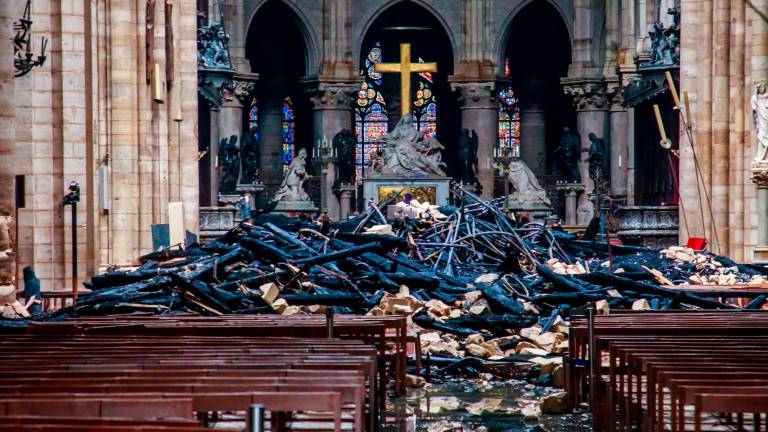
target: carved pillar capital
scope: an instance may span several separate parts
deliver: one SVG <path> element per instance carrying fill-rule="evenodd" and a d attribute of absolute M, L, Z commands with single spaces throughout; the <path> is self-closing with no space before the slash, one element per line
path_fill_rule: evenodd
<path fill-rule="evenodd" d="M 305 89 L 309 95 L 314 110 L 351 110 L 353 105 L 353 101 L 356 94 L 359 89 L 359 84 L 352 82 L 316 82 L 308 84 Z"/>
<path fill-rule="evenodd" d="M 222 106 L 227 106 L 231 107 L 233 106 L 240 107 L 246 104 L 252 95 L 255 88 L 255 84 L 253 81 L 239 80 L 236 79 L 222 86 L 221 93 Z"/>
<path fill-rule="evenodd" d="M 623 111 L 627 109 L 624 106 L 624 101 L 623 88 L 620 81 L 617 79 L 614 81 L 610 81 L 606 82 L 606 87 L 605 94 L 610 106 L 610 111 Z"/>
<path fill-rule="evenodd" d="M 606 83 L 601 79 L 574 79 L 566 78 L 561 81 L 563 88 L 565 94 L 573 97 L 573 102 L 576 109 L 580 111 L 606 111 L 609 107 L 609 102 L 606 90 Z"/>
<path fill-rule="evenodd" d="M 450 86 L 453 91 L 458 93 L 458 100 L 462 108 L 496 108 L 495 82 L 490 81 L 484 82 L 478 82 L 473 81 L 469 82 L 451 82 Z"/>

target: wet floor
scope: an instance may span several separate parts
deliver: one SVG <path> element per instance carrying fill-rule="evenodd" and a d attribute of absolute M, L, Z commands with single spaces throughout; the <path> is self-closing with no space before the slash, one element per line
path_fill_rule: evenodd
<path fill-rule="evenodd" d="M 427 384 L 426 388 L 410 390 L 406 396 L 395 399 L 388 407 L 382 432 L 498 432 L 507 431 L 536 432 L 544 431 L 559 432 L 584 432 L 591 431 L 589 416 L 584 413 L 560 415 L 537 415 L 532 408 L 542 396 L 560 391 L 553 388 L 527 386 L 525 381 L 471 381 L 464 380 L 435 384 Z"/>

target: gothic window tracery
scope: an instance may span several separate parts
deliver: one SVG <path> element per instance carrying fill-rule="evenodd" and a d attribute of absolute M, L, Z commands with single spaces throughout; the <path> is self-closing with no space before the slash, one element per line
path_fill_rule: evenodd
<path fill-rule="evenodd" d="M 519 100 L 515 94 L 511 86 L 507 86 L 499 91 L 497 99 L 498 101 L 498 137 L 500 148 L 511 148 L 511 155 L 518 158 L 520 154 L 520 113 Z"/>
<path fill-rule="evenodd" d="M 374 71 L 374 64 L 382 62 L 381 47 L 377 42 L 366 57 L 364 73 L 365 79 L 358 93 L 355 110 L 355 131 L 357 143 L 356 154 L 356 177 L 360 183 L 371 158 L 371 154 L 379 149 L 383 143 L 382 136 L 387 132 L 388 118 L 386 103 L 381 93 L 382 74 Z"/>
<path fill-rule="evenodd" d="M 282 157 L 283 168 L 285 171 L 293 158 L 295 143 L 295 119 L 293 105 L 290 97 L 286 97 L 284 100 L 282 112 Z"/>
<path fill-rule="evenodd" d="M 418 83 L 418 87 L 413 105 L 413 112 L 417 125 L 417 129 L 426 131 L 425 136 L 430 137 L 435 137 L 437 130 L 436 124 L 437 116 L 437 106 L 436 99 L 431 88 L 433 82 L 431 72 L 419 73 Z M 423 60 L 419 57 L 418 61 L 423 64 Z"/>

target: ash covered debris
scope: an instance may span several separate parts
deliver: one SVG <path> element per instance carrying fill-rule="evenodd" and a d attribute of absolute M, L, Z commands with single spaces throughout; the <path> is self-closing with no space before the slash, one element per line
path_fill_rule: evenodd
<path fill-rule="evenodd" d="M 322 313 L 330 306 L 338 313 L 365 314 L 408 314 L 414 329 L 420 330 L 422 349 L 432 366 L 444 372 L 492 372 L 500 363 L 521 362 L 534 365 L 556 382 L 563 368 L 557 357 L 567 348 L 568 318 L 597 303 L 600 309 L 734 308 L 738 306 L 677 288 L 682 284 L 759 284 L 765 281 L 766 267 L 740 264 L 708 253 L 675 247 L 664 251 L 579 240 L 576 235 L 534 223 L 520 225 L 502 212 L 499 200 L 484 201 L 455 184 L 451 190 L 462 204 L 457 207 L 413 206 L 396 211 L 401 217 L 386 219 L 387 202 L 378 207 L 370 204 L 367 213 L 346 222 L 313 224 L 271 214 L 262 215 L 240 225 L 212 243 L 151 253 L 139 258 L 135 268 L 98 274 L 87 285 L 91 292 L 80 296 L 76 305 L 50 315 L 38 315 L 37 319 L 59 319 L 72 315 L 86 316 L 138 312 L 169 313 L 194 312 L 206 315 L 263 313 L 280 314 Z M 766 298 L 757 294 L 747 307 L 760 308 Z"/>

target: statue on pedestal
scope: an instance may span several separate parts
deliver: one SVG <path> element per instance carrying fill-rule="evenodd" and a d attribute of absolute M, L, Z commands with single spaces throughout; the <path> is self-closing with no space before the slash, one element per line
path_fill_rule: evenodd
<path fill-rule="evenodd" d="M 417 130 L 411 114 L 406 113 L 399 121 L 392 131 L 383 135 L 385 146 L 380 160 L 372 166 L 373 175 L 385 176 L 421 177 L 430 176 L 446 177 L 443 169 L 445 165 L 441 160 L 441 151 L 445 148 L 434 138 L 424 136 L 424 132 Z"/>
<path fill-rule="evenodd" d="M 309 195 L 303 190 L 303 185 L 307 175 L 306 168 L 306 162 L 307 152 L 305 148 L 301 148 L 298 153 L 293 159 L 290 164 L 283 180 L 278 190 L 275 195 L 274 201 L 310 201 Z"/>
<path fill-rule="evenodd" d="M 337 158 L 336 162 L 337 172 L 334 187 L 342 185 L 350 185 L 354 184 L 355 171 L 355 153 L 356 141 L 351 132 L 347 129 L 343 129 L 333 137 L 333 151 Z"/>
<path fill-rule="evenodd" d="M 232 135 L 229 139 L 223 138 L 220 143 L 218 158 L 218 163 L 222 170 L 221 179 L 219 185 L 219 194 L 231 194 L 235 192 L 238 179 L 240 174 L 239 155 L 239 150 L 236 145 L 237 141 L 237 135 Z"/>
<path fill-rule="evenodd" d="M 578 164 L 581 154 L 581 138 L 578 132 L 565 127 L 560 142 L 558 163 L 562 177 L 561 181 L 565 183 L 581 183 L 581 176 L 578 168 Z"/>
<path fill-rule="evenodd" d="M 477 160 L 478 139 L 475 131 L 464 128 L 461 132 L 458 142 L 459 151 L 460 173 L 460 181 L 466 185 L 472 185 L 477 183 L 476 175 L 478 158 Z"/>
<path fill-rule="evenodd" d="M 751 103 L 753 114 L 755 130 L 755 134 L 757 139 L 757 152 L 754 161 L 759 162 L 768 163 L 768 81 L 763 81 L 756 84 L 754 93 L 751 99 Z"/>
<path fill-rule="evenodd" d="M 508 197 L 511 208 L 532 209 L 543 205 L 547 207 L 551 207 L 551 202 L 547 196 L 545 191 L 540 185 L 534 174 L 522 160 L 518 158 L 512 158 L 509 164 L 509 172 L 508 179 L 515 191 Z"/>
<path fill-rule="evenodd" d="M 241 141 L 240 155 L 241 173 L 240 184 L 254 184 L 257 180 L 257 174 L 259 163 L 258 141 L 255 129 L 251 129 L 244 134 Z"/>
<path fill-rule="evenodd" d="M 599 138 L 593 133 L 589 133 L 588 137 L 591 142 L 589 150 L 588 168 L 590 177 L 596 184 L 601 179 L 605 160 L 605 147 L 603 138 Z"/>

